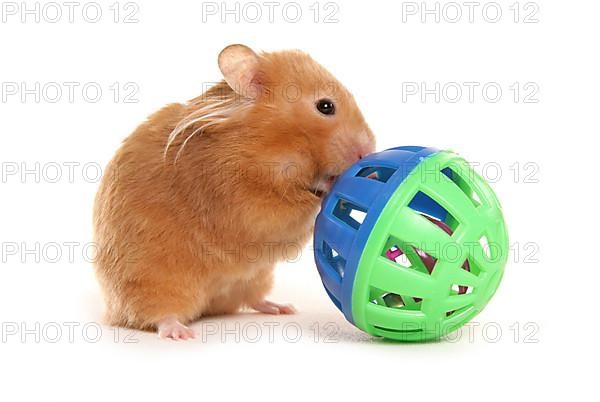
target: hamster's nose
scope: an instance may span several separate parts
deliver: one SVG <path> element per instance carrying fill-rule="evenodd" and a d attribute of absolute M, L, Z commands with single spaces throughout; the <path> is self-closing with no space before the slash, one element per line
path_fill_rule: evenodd
<path fill-rule="evenodd" d="M 357 148 L 357 155 L 359 160 L 362 159 L 370 154 L 374 152 L 374 145 L 370 143 L 368 144 L 363 144 Z"/>
<path fill-rule="evenodd" d="M 356 135 L 348 135 L 348 139 L 349 141 L 346 146 L 344 151 L 345 157 L 350 164 L 352 164 L 366 157 L 375 151 L 375 143 L 374 139 L 372 135 L 369 131 L 361 131 Z"/>

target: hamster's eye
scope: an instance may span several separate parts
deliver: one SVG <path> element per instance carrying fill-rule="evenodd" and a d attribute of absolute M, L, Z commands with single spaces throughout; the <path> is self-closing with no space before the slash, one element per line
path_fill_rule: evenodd
<path fill-rule="evenodd" d="M 335 106 L 332 100 L 324 98 L 317 101 L 316 106 L 317 110 L 321 113 L 325 115 L 333 115 L 335 112 Z"/>

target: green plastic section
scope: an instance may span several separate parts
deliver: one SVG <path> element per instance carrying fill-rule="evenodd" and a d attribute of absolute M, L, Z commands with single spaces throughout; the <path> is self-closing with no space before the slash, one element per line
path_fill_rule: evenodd
<path fill-rule="evenodd" d="M 407 177 L 390 198 L 374 226 L 361 256 L 355 278 L 352 297 L 352 312 L 355 325 L 373 335 L 403 341 L 424 341 L 438 338 L 456 330 L 469 321 L 483 309 L 498 288 L 508 256 L 508 236 L 500 204 L 492 189 L 470 166 L 464 159 L 449 151 L 443 151 L 425 158 Z M 451 214 L 445 222 L 455 229 L 451 236 L 408 205 L 418 191 L 424 192 Z M 410 268 L 399 264 L 385 257 L 385 251 L 394 245 L 399 246 L 410 262 Z M 430 275 L 416 249 L 426 252 L 437 260 Z M 457 285 L 470 288 L 465 295 L 459 293 Z M 452 179 L 441 171 L 447 168 L 452 170 Z M 470 270 L 463 269 L 465 260 L 469 262 Z M 487 247 L 481 243 L 482 238 L 487 239 Z"/>

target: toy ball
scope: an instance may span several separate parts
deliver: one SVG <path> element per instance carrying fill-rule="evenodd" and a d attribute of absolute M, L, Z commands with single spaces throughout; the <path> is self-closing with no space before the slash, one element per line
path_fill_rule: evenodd
<path fill-rule="evenodd" d="M 352 324 L 372 335 L 403 341 L 419 341 L 440 338 L 461 327 L 482 310 L 494 294 L 502 277 L 508 254 L 508 237 L 500 205 L 492 189 L 470 166 L 466 161 L 453 152 L 415 146 L 393 148 L 367 156 L 356 163 L 338 178 L 323 203 L 315 225 L 314 246 L 316 264 L 325 289 L 332 301 Z"/>

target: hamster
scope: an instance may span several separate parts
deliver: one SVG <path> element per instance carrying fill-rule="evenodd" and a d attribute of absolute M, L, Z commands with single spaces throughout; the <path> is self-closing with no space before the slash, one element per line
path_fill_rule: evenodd
<path fill-rule="evenodd" d="M 291 305 L 274 303 L 265 299 L 273 284 L 273 270 L 276 264 L 304 245 L 309 239 L 322 198 L 337 175 L 363 156 L 374 151 L 374 137 L 352 95 L 327 70 L 302 51 L 255 52 L 247 46 L 236 44 L 224 48 L 218 56 L 218 66 L 224 78 L 200 96 L 185 103 L 168 105 L 153 114 L 125 139 L 108 166 L 99 186 L 94 205 L 94 237 L 98 250 L 94 265 L 107 307 L 106 312 L 108 324 L 158 332 L 160 338 L 189 339 L 196 335 L 187 325 L 203 316 L 234 313 L 243 308 L 269 314 L 290 314 L 296 311 Z"/>

